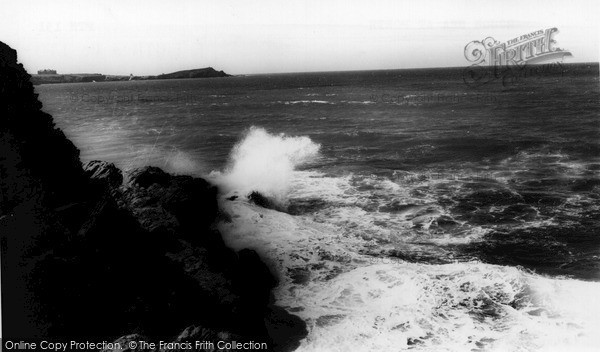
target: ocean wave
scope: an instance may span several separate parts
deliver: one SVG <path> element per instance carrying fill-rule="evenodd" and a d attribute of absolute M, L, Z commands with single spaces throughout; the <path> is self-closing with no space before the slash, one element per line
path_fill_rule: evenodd
<path fill-rule="evenodd" d="M 277 101 L 277 103 L 282 104 L 288 105 L 303 104 L 327 104 L 334 105 L 335 103 L 330 101 L 324 100 L 293 100 L 291 101 Z"/>
<path fill-rule="evenodd" d="M 375 104 L 376 102 L 368 100 L 362 101 L 347 101 L 343 100 L 342 103 L 351 104 L 361 104 L 366 105 L 371 104 Z"/>
<path fill-rule="evenodd" d="M 287 136 L 283 134 L 270 134 L 264 128 L 251 127 L 245 134 L 241 141 L 237 143 L 230 154 L 228 166 L 221 172 L 212 172 L 211 178 L 225 189 L 225 193 L 237 192 L 245 197 L 254 191 L 258 192 L 283 206 L 286 202 L 294 168 L 318 158 L 320 146 L 309 138 L 304 136 L 299 137 Z"/>
<path fill-rule="evenodd" d="M 268 107 L 272 104 L 289 105 L 295 105 L 300 104 L 304 105 L 317 104 L 330 105 L 334 105 L 337 103 L 326 100 L 317 100 L 314 99 L 310 100 L 281 100 L 273 101 L 267 104 Z"/>
<path fill-rule="evenodd" d="M 299 351 L 360 351 L 412 349 L 419 351 L 454 351 L 477 350 L 493 351 L 522 350 L 532 351 L 593 350 L 600 340 L 596 332 L 600 327 L 600 320 L 596 313 L 600 308 L 600 301 L 595 299 L 600 293 L 600 283 L 542 276 L 516 267 L 470 262 L 436 265 L 407 261 L 400 258 L 377 254 L 375 243 L 371 255 L 360 252 L 370 241 L 345 232 L 344 227 L 326 223 L 319 223 L 306 216 L 296 216 L 258 207 L 242 201 L 228 201 L 223 204 L 233 221 L 218 225 L 227 242 L 235 248 L 253 248 L 260 252 L 279 276 L 280 283 L 275 292 L 277 302 L 307 322 L 309 334 L 302 342 Z"/>
<path fill-rule="evenodd" d="M 445 206 L 440 205 L 436 194 L 432 192 L 415 192 L 414 184 L 401 182 L 384 176 L 348 174 L 344 176 L 331 176 L 312 171 L 300 171 L 295 174 L 289 196 L 291 206 L 304 210 L 304 214 L 309 215 L 317 221 L 325 221 L 341 226 L 358 236 L 403 244 L 409 242 L 422 243 L 452 243 L 450 237 L 459 242 L 474 240 L 485 232 L 480 230 L 478 226 L 471 226 L 464 221 L 457 220 Z"/>
<path fill-rule="evenodd" d="M 314 162 L 320 148 L 309 139 L 270 134 L 256 127 L 233 149 L 230 167 L 220 176 L 230 190 L 255 190 L 286 205 L 280 211 L 261 207 L 241 198 L 220 200 L 229 220 L 218 225 L 228 244 L 235 248 L 251 248 L 259 252 L 280 279 L 274 295 L 277 303 L 307 322 L 309 332 L 298 351 L 359 351 L 413 349 L 417 351 L 506 351 L 594 350 L 600 341 L 596 333 L 600 326 L 600 319 L 592 312 L 600 310 L 600 302 L 589 298 L 600 295 L 600 284 L 558 276 L 597 268 L 597 260 L 577 261 L 564 237 L 587 236 L 579 227 L 563 236 L 566 227 L 558 227 L 557 211 L 570 204 L 578 207 L 588 199 L 537 191 L 518 179 L 522 164 L 533 161 L 526 153 L 504 162 L 518 167 L 504 170 L 467 168 L 434 174 L 427 171 L 393 171 L 370 174 L 363 169 L 353 171 L 296 170 L 296 166 Z M 549 277 L 515 265 L 524 265 L 539 272 L 556 275 Z M 572 167 L 573 172 L 586 172 L 586 168 Z M 555 162 L 563 156 L 549 155 Z M 285 165 L 282 172 L 272 165 Z M 265 164 L 250 161 L 265 159 Z"/>

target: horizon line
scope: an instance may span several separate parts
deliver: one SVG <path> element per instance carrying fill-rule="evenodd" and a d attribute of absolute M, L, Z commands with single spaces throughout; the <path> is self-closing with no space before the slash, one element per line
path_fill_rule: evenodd
<path fill-rule="evenodd" d="M 417 70 L 424 69 L 422 70 L 433 69 L 455 69 L 471 67 L 468 65 L 466 66 L 446 66 L 424 67 L 414 67 L 396 68 L 374 69 L 358 69 L 350 70 L 328 71 L 299 71 L 277 72 L 249 73 L 231 74 L 233 76 L 244 76 L 265 75 L 290 74 L 313 73 L 323 73 L 346 72 L 358 72 L 381 71 L 390 71 L 413 70 Z M 571 62 L 567 63 L 561 62 L 560 64 L 568 65 L 579 64 L 595 64 L 600 66 L 600 61 L 582 61 L 578 62 Z M 550 62 L 546 63 L 533 63 L 527 65 L 529 66 L 541 66 L 551 64 L 555 64 L 558 62 Z M 480 67 L 490 67 L 492 66 L 484 65 Z"/>
<path fill-rule="evenodd" d="M 209 66 L 198 68 L 187 69 L 179 70 L 167 73 L 168 74 L 177 72 L 211 68 L 218 72 L 222 71 L 233 77 L 238 76 L 276 75 L 295 74 L 337 73 L 340 72 L 358 72 L 381 71 L 392 71 L 415 70 L 442 69 L 457 69 L 470 67 L 470 65 L 464 66 L 445 66 L 423 67 L 386 68 L 370 69 L 361 69 L 339 70 L 333 71 L 329 70 L 317 71 L 297 71 L 275 72 L 245 73 L 237 73 L 235 74 L 215 69 L 214 66 Z M 157 74 L 137 75 L 132 73 L 128 74 L 108 74 L 97 72 L 82 72 L 78 73 L 56 73 L 56 75 L 93 75 L 116 76 L 127 76 L 132 75 L 135 77 L 158 76 L 166 73 Z M 558 62 L 536 63 L 526 64 L 529 66 L 540 66 L 559 63 L 564 65 L 583 64 L 591 64 L 600 65 L 600 61 L 580 61 L 576 62 Z M 31 75 L 40 75 L 37 73 L 28 73 Z M 484 65 L 480 67 L 492 67 L 490 66 Z M 49 68 L 37 70 L 39 71 L 46 70 Z M 222 77 L 213 77 L 217 79 Z"/>

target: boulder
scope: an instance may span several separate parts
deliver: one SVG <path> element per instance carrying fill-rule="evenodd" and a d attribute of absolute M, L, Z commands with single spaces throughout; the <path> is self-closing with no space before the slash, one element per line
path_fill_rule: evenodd
<path fill-rule="evenodd" d="M 249 201 L 250 201 L 255 204 L 264 208 L 270 209 L 274 209 L 276 208 L 275 204 L 271 200 L 260 193 L 256 191 L 252 191 L 248 196 Z"/>
<path fill-rule="evenodd" d="M 171 177 L 172 176 L 157 167 L 149 166 L 139 168 L 131 171 L 128 176 L 130 185 L 135 185 L 140 187 L 147 188 L 153 184 L 164 185 L 168 183 Z"/>
<path fill-rule="evenodd" d="M 86 176 L 93 180 L 106 185 L 113 188 L 117 188 L 122 184 L 123 180 L 123 175 L 120 169 L 119 169 L 112 163 L 107 162 L 103 161 L 94 160 L 86 163 L 83 167 Z"/>

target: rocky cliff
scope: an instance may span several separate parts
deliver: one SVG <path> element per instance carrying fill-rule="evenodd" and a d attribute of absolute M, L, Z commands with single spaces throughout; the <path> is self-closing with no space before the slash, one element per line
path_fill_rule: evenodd
<path fill-rule="evenodd" d="M 155 167 L 137 169 L 125 174 L 112 164 L 96 161 L 81 165 L 78 150 L 54 124 L 51 116 L 43 112 L 27 73 L 17 61 L 16 52 L 0 41 L 0 238 L 2 251 L 3 338 L 58 337 L 91 337 L 112 340 L 130 334 L 147 339 L 171 337 L 174 341 L 195 336 L 266 342 L 271 350 L 292 350 L 305 332 L 303 322 L 272 304 L 271 290 L 277 282 L 255 252 L 248 250 L 236 252 L 226 247 L 213 224 L 220 214 L 217 202 L 217 189 L 203 179 L 168 174 Z"/>

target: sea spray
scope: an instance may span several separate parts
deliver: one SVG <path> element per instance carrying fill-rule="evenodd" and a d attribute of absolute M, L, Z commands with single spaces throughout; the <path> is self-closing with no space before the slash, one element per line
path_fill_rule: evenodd
<path fill-rule="evenodd" d="M 217 181 L 226 193 L 237 192 L 241 195 L 246 196 L 255 191 L 269 198 L 280 206 L 284 206 L 286 202 L 286 196 L 289 189 L 293 172 L 296 167 L 311 161 L 318 157 L 320 148 L 319 144 L 313 142 L 310 138 L 305 136 L 295 137 L 282 134 L 270 134 L 265 129 L 254 126 L 247 130 L 242 140 L 235 145 L 229 157 L 229 163 L 224 172 L 220 174 Z"/>

